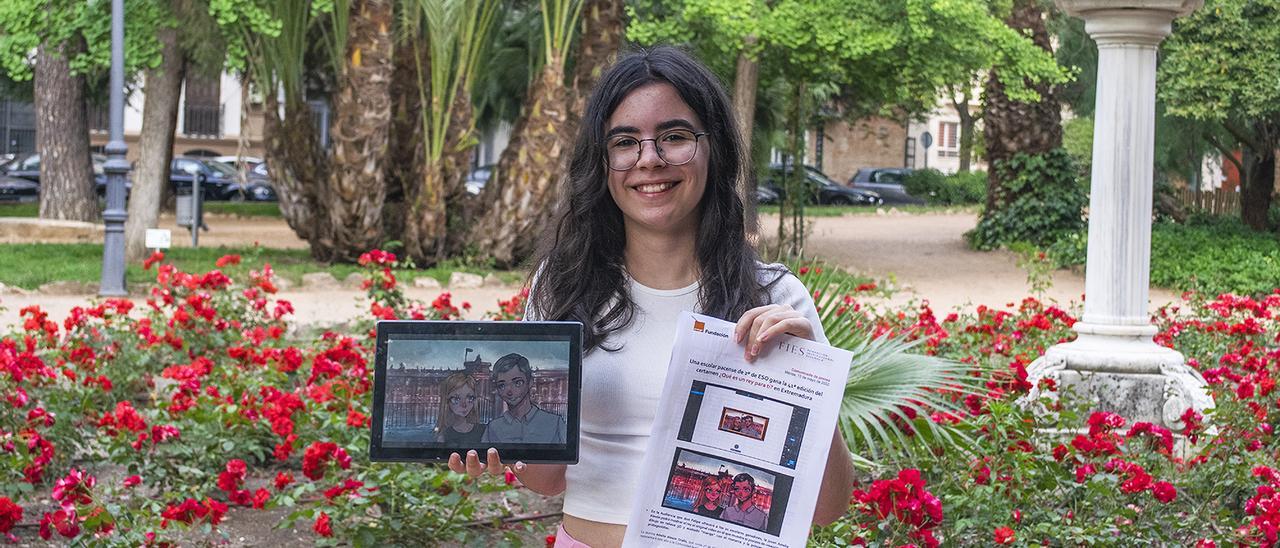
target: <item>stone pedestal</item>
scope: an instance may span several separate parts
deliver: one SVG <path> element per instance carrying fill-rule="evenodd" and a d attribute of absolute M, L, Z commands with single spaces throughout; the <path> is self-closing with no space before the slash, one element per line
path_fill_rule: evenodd
<path fill-rule="evenodd" d="M 1178 419 L 1190 406 L 1199 410 L 1213 406 L 1202 377 L 1185 364 L 1182 354 L 1152 342 L 1156 329 L 1150 324 L 1148 308 L 1153 179 L 1156 61 L 1157 46 L 1171 31 L 1172 20 L 1201 6 L 1204 0 L 1056 0 L 1068 14 L 1084 18 L 1087 31 L 1098 44 L 1099 54 L 1084 315 L 1075 327 L 1077 340 L 1052 347 L 1027 371 L 1034 382 L 1047 377 L 1090 403 L 1093 409 L 1115 412 L 1131 420 L 1158 423 L 1176 432 L 1184 427 Z"/>

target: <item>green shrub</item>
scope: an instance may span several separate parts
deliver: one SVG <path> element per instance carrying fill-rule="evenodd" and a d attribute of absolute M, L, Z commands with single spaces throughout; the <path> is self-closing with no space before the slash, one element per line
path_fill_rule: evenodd
<path fill-rule="evenodd" d="M 924 199 L 929 205 L 956 205 L 980 203 L 985 200 L 986 190 L 986 172 L 967 172 L 945 175 L 937 170 L 929 168 L 915 171 L 906 176 L 903 182 L 905 190 L 911 195 Z"/>
<path fill-rule="evenodd" d="M 1159 222 L 1152 226 L 1151 284 L 1160 287 L 1196 291 L 1211 295 L 1230 293 L 1241 295 L 1259 295 L 1269 293 L 1280 285 L 1280 242 L 1275 235 L 1252 231 L 1235 217 L 1195 216 L 1185 223 Z M 1046 247 L 1046 253 L 1058 267 L 1086 264 L 1087 231 L 1082 230 L 1064 235 Z"/>
<path fill-rule="evenodd" d="M 1028 242 L 1043 248 L 1065 235 L 1080 230 L 1086 225 L 1082 210 L 1087 202 L 1087 191 L 1078 178 L 1075 165 L 1068 153 L 1060 148 L 1041 155 L 1020 154 L 995 166 L 1006 180 L 1004 196 L 997 201 L 997 209 L 985 211 L 976 228 L 965 235 L 972 247 L 982 250 L 996 249 L 1017 242 Z"/>

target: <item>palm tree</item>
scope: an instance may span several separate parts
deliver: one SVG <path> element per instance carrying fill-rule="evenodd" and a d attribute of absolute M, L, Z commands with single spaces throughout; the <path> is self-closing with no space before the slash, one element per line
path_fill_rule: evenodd
<path fill-rule="evenodd" d="M 985 107 L 983 112 L 984 134 L 989 168 L 986 215 L 1012 200 L 1005 188 L 1006 181 L 1002 180 L 1003 170 L 995 169 L 997 164 L 1010 159 L 1017 153 L 1041 154 L 1062 146 L 1062 131 L 1060 108 L 1051 83 L 1044 83 L 1029 85 L 1041 96 L 1038 101 L 1029 103 L 1012 100 L 1006 93 L 1006 83 L 1001 81 L 1000 68 L 990 71 L 987 81 Z M 1052 47 L 1038 0 L 1015 0 L 1012 10 L 1006 19 L 1006 25 L 1028 34 L 1036 45 L 1052 54 Z"/>
<path fill-rule="evenodd" d="M 966 413 L 957 402 L 969 394 L 985 395 L 984 376 L 974 376 L 975 366 L 909 352 L 918 343 L 890 337 L 872 337 L 844 305 L 843 297 L 854 293 L 854 280 L 835 269 L 811 263 L 807 268 L 799 269 L 801 281 L 816 295 L 815 301 L 823 327 L 831 345 L 851 351 L 854 355 L 845 386 L 838 424 L 851 450 L 864 465 L 870 462 L 867 458 L 898 451 L 910 454 L 920 446 L 930 444 L 967 445 L 970 441 L 961 431 L 930 420 L 931 413 L 940 412 L 961 416 Z"/>
<path fill-rule="evenodd" d="M 420 264 L 431 264 L 442 258 L 446 250 L 450 212 L 459 213 L 459 204 L 462 198 L 461 184 L 466 173 L 469 150 L 476 143 L 474 117 L 472 113 L 471 92 L 479 56 L 488 40 L 498 5 L 495 0 L 416 0 L 401 13 L 404 36 L 415 37 L 425 30 L 428 46 L 426 53 L 415 50 L 421 121 L 421 152 L 415 155 L 414 178 L 405 181 L 404 245 L 406 253 Z"/>
<path fill-rule="evenodd" d="M 384 171 L 391 121 L 391 97 L 393 6 L 391 0 L 336 0 L 334 4 L 332 53 L 344 52 L 342 63 L 335 63 L 339 70 L 338 89 L 332 100 L 334 113 L 330 134 L 332 146 L 322 217 L 318 225 L 320 237 L 312 241 L 312 254 L 320 259 L 353 261 L 362 253 L 381 244 L 382 234 L 381 213 L 386 194 Z"/>
<path fill-rule="evenodd" d="M 542 0 L 544 64 L 529 89 L 522 112 L 513 129 L 512 136 L 482 197 L 481 203 L 489 208 L 472 227 L 470 241 L 472 248 L 491 257 L 499 266 L 512 266 L 529 255 L 554 202 L 555 183 L 560 174 L 562 154 L 568 139 L 564 131 L 568 118 L 570 90 L 565 84 L 565 59 L 582 6 L 582 0 Z"/>

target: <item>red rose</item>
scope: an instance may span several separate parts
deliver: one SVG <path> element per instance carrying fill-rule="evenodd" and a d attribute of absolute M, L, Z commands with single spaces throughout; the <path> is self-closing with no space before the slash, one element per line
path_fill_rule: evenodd
<path fill-rule="evenodd" d="M 1006 526 L 1002 526 L 994 529 L 994 542 L 997 544 L 1012 544 L 1016 539 L 1014 530 Z"/>
<path fill-rule="evenodd" d="M 1159 481 L 1154 484 L 1153 489 L 1153 494 L 1157 500 L 1167 504 L 1175 500 L 1177 495 L 1177 490 L 1171 483 L 1164 481 Z"/>
<path fill-rule="evenodd" d="M 0 533 L 8 534 L 15 525 L 20 522 L 23 516 L 23 508 L 16 504 L 6 497 L 0 497 Z"/>
<path fill-rule="evenodd" d="M 332 531 L 330 518 L 327 513 L 321 511 L 314 524 L 313 528 L 316 533 L 324 537 L 331 537 L 333 533 Z"/>

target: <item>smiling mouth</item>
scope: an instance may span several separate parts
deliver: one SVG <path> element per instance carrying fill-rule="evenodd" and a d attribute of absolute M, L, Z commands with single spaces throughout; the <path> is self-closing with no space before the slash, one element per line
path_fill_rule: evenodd
<path fill-rule="evenodd" d="M 640 185 L 633 187 L 635 191 L 645 194 L 656 194 L 664 192 L 679 184 L 676 180 L 675 182 L 656 183 Z"/>

